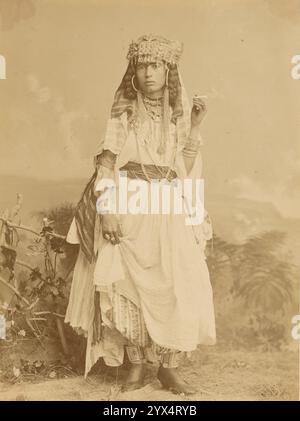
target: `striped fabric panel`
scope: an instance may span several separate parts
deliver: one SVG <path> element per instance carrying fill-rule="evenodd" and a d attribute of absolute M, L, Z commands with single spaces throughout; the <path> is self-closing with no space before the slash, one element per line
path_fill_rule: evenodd
<path fill-rule="evenodd" d="M 113 321 L 114 325 L 119 332 L 131 343 L 143 347 L 150 344 L 150 339 L 145 323 L 141 310 L 133 303 L 125 297 L 115 292 L 113 294 Z"/>
<path fill-rule="evenodd" d="M 124 85 L 123 81 L 120 86 L 116 92 L 114 98 L 114 100 L 111 111 L 111 118 L 117 118 L 121 116 L 125 111 L 129 114 L 132 114 L 134 106 L 133 105 L 133 101 L 125 97 Z"/>
<path fill-rule="evenodd" d="M 89 263 L 93 263 L 95 257 L 94 252 L 94 235 L 96 212 L 96 202 L 97 198 L 94 193 L 94 185 L 97 175 L 97 171 L 95 171 L 86 186 L 84 190 L 81 198 L 76 207 L 75 212 L 75 220 L 79 238 L 80 242 L 80 246 Z"/>
<path fill-rule="evenodd" d="M 160 361 L 163 367 L 166 368 L 176 368 L 179 366 L 181 358 L 182 358 L 183 354 L 183 352 L 177 351 L 172 350 L 167 353 L 160 355 Z"/>
<path fill-rule="evenodd" d="M 133 110 L 133 106 L 130 101 L 130 100 L 120 97 L 120 98 L 119 102 L 115 103 L 112 108 L 111 114 L 111 118 L 117 118 L 126 111 L 127 112 L 130 114 L 132 114 Z"/>

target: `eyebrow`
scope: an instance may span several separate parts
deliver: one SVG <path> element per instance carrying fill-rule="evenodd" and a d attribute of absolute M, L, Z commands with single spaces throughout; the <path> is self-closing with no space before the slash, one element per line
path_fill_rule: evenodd
<path fill-rule="evenodd" d="M 146 62 L 138 62 L 137 65 L 144 65 L 159 64 L 163 64 L 163 61 L 158 60 L 160 61 Z"/>

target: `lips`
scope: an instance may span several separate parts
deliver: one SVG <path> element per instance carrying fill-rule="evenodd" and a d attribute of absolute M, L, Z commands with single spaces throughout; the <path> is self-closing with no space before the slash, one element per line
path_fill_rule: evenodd
<path fill-rule="evenodd" d="M 145 84 L 148 85 L 152 85 L 156 82 L 150 81 L 146 81 Z"/>

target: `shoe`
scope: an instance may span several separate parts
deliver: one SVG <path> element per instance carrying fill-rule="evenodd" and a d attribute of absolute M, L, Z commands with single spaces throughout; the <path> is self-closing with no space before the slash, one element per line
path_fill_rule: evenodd
<path fill-rule="evenodd" d="M 124 392 L 136 390 L 142 387 L 143 387 L 144 383 L 145 374 L 144 372 L 144 368 L 142 364 L 132 364 L 127 377 L 126 381 L 122 387 L 122 392 Z"/>
<path fill-rule="evenodd" d="M 180 379 L 176 369 L 165 368 L 161 366 L 158 371 L 157 376 L 158 379 L 162 385 L 164 389 L 171 391 L 175 394 L 184 395 L 192 395 L 198 392 L 196 389 L 188 384 L 185 380 Z"/>

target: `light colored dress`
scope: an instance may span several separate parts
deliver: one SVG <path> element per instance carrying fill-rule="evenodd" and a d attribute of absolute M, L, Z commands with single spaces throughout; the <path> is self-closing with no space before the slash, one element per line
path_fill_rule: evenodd
<path fill-rule="evenodd" d="M 171 211 L 170 214 L 126 214 L 118 215 L 123 235 L 119 245 L 113 245 L 100 234 L 97 238 L 98 257 L 94 265 L 88 264 L 81 251 L 76 262 L 70 298 L 65 320 L 88 337 L 86 364 L 86 374 L 99 357 L 103 357 L 108 365 L 119 365 L 123 361 L 126 332 L 128 324 L 122 322 L 125 313 L 117 314 L 125 301 L 126 312 L 130 315 L 130 303 L 141 312 L 142 320 L 138 319 L 139 345 L 147 346 L 149 338 L 160 347 L 186 352 L 194 351 L 198 344 L 214 344 L 216 340 L 213 295 L 204 251 L 207 240 L 211 238 L 211 227 L 206 221 L 198 226 L 186 225 L 187 214 L 177 214 Z M 124 133 L 126 140 L 115 165 L 115 180 L 118 181 L 119 169 L 130 161 L 171 167 L 182 181 L 187 176 L 181 151 L 176 144 L 176 126 L 170 122 L 170 140 L 163 155 L 157 153 L 162 127 L 161 121 L 151 120 L 142 128 L 138 137 L 123 117 Z M 92 346 L 93 296 L 95 289 L 101 291 L 100 300 L 103 323 L 106 334 L 102 342 Z M 189 175 L 191 179 L 201 178 L 202 163 L 200 153 Z M 68 243 L 79 243 L 75 223 L 73 219 L 67 238 Z M 114 146 L 110 143 L 102 147 L 114 151 Z M 173 194 L 178 186 L 171 183 Z M 127 192 L 129 202 L 134 192 Z M 148 185 L 148 181 L 140 181 Z"/>

